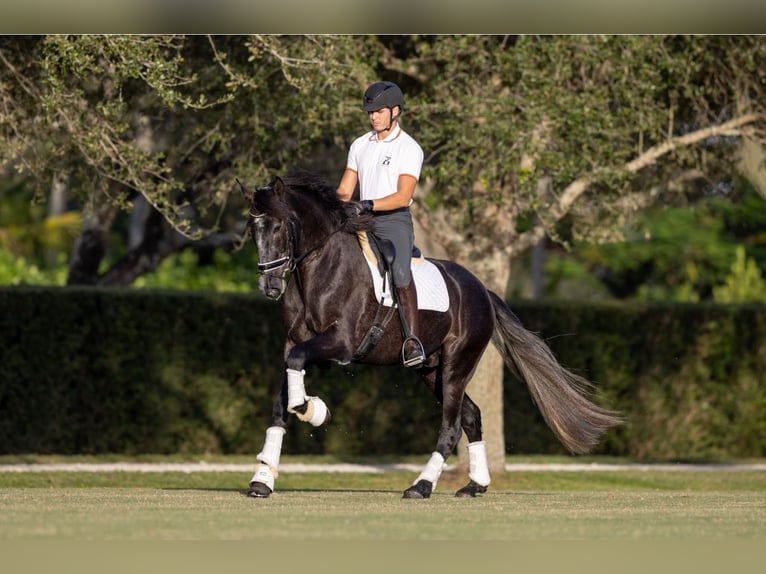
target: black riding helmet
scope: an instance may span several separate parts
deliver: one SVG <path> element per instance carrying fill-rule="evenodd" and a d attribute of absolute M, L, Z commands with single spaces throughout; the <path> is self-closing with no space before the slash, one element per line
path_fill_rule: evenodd
<path fill-rule="evenodd" d="M 384 81 L 380 81 L 369 86 L 364 95 L 362 108 L 361 109 L 366 112 L 376 111 L 385 108 L 392 108 L 398 105 L 402 111 L 405 104 L 403 94 L 398 85 L 392 82 Z"/>

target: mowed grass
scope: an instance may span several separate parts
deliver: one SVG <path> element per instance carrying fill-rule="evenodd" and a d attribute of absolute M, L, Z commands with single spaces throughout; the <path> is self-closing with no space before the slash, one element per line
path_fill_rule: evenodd
<path fill-rule="evenodd" d="M 280 473 L 276 492 L 268 499 L 250 499 L 245 494 L 250 475 L 237 472 L 161 473 L 111 472 L 0 473 L 0 540 L 291 540 L 730 540 L 766 539 L 766 473 L 759 471 L 704 471 L 632 470 L 628 471 L 538 472 L 511 472 L 495 474 L 488 494 L 474 499 L 457 499 L 453 493 L 467 481 L 463 474 L 445 472 L 430 500 L 403 500 L 400 495 L 418 473 L 393 471 L 374 474 L 318 473 Z"/>

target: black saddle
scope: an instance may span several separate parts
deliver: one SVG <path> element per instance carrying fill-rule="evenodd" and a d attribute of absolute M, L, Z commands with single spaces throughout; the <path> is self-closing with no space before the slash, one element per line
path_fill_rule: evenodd
<path fill-rule="evenodd" d="M 368 243 L 376 258 L 378 263 L 378 269 L 382 277 L 386 278 L 387 274 L 391 270 L 396 253 L 394 245 L 390 240 L 380 238 L 368 233 Z M 414 245 L 413 246 L 411 258 L 421 258 L 422 254 L 421 249 Z"/>

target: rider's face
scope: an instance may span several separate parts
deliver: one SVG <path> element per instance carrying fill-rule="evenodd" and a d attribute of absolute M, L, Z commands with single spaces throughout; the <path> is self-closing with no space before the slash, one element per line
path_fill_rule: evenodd
<path fill-rule="evenodd" d="M 392 110 L 388 108 L 383 108 L 378 110 L 368 112 L 368 117 L 372 126 L 375 131 L 380 132 L 388 131 L 389 127 L 391 126 Z"/>

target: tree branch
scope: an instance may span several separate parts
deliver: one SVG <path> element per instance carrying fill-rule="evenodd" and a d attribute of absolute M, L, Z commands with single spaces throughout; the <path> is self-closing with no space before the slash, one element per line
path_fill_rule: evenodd
<path fill-rule="evenodd" d="M 654 164 L 661 158 L 677 149 L 694 145 L 709 138 L 726 136 L 731 137 L 741 137 L 745 127 L 755 124 L 764 119 L 762 114 L 751 113 L 740 116 L 722 124 L 703 128 L 669 140 L 648 149 L 637 157 L 624 165 L 620 172 L 627 174 L 634 174 Z M 546 216 L 547 224 L 542 222 L 515 238 L 513 242 L 513 251 L 520 252 L 534 245 L 545 236 L 547 227 L 561 220 L 596 179 L 599 171 L 577 179 L 568 185 L 548 211 Z M 650 196 L 654 198 L 658 189 L 656 187 L 643 195 L 643 200 L 634 204 L 633 211 L 648 205 Z M 697 178 L 701 175 L 696 171 L 693 178 Z M 690 172 L 686 171 L 681 175 L 688 176 Z"/>
<path fill-rule="evenodd" d="M 760 114 L 746 114 L 723 124 L 707 127 L 673 139 L 652 147 L 624 166 L 620 171 L 629 174 L 633 174 L 655 163 L 663 156 L 679 148 L 693 145 L 709 138 L 721 136 L 738 137 L 742 135 L 742 127 L 762 121 L 764 117 Z M 566 187 L 551 211 L 554 221 L 561 219 L 596 178 L 595 175 L 587 175 L 576 180 Z"/>

